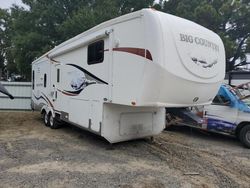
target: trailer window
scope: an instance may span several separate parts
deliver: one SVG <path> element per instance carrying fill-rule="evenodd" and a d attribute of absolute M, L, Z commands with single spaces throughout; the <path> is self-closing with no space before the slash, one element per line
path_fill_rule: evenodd
<path fill-rule="evenodd" d="M 60 81 L 60 69 L 57 69 L 57 83 L 61 82 Z"/>
<path fill-rule="evenodd" d="M 35 82 L 34 84 L 35 80 L 35 71 L 33 69 L 32 74 L 32 88 L 34 91 Z"/>
<path fill-rule="evenodd" d="M 47 81 L 47 76 L 48 75 L 44 74 L 44 86 L 46 89 Z"/>
<path fill-rule="evenodd" d="M 102 40 L 100 41 L 98 41 L 89 45 L 88 48 L 88 65 L 96 64 L 99 63 L 103 62 L 104 58 L 104 41 Z"/>

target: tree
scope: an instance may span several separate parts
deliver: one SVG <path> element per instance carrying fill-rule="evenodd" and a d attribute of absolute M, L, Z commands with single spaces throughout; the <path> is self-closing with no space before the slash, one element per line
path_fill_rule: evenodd
<path fill-rule="evenodd" d="M 9 21 L 9 25 L 7 30 L 8 34 L 11 38 L 11 47 L 10 51 L 12 59 L 7 62 L 13 61 L 12 66 L 8 66 L 8 68 L 13 67 L 13 65 L 16 65 L 17 73 L 24 75 L 26 79 L 30 80 L 31 63 L 34 59 L 36 57 L 42 54 L 44 51 L 49 49 L 47 41 L 49 37 L 44 33 L 41 32 L 41 28 L 37 27 L 37 20 L 32 18 L 35 15 L 30 14 L 30 12 L 24 9 L 17 6 L 11 7 L 11 21 Z"/>
<path fill-rule="evenodd" d="M 250 8 L 249 0 L 192 0 L 160 0 L 158 4 L 153 0 L 54 0 L 22 0 L 30 8 L 26 9 L 14 5 L 8 10 L 0 10 L 0 69 L 6 64 L 9 72 L 24 75 L 29 81 L 31 69 L 31 62 L 35 59 L 62 42 L 98 24 L 121 15 L 144 8 L 153 7 L 159 10 L 192 20 L 214 31 L 220 35 L 226 48 L 227 70 L 231 70 L 248 63 L 245 54 L 250 52 L 250 41 L 249 37 L 250 25 Z"/>
<path fill-rule="evenodd" d="M 7 68 L 13 71 L 15 66 L 17 68 L 17 72 L 24 76 L 30 81 L 31 63 L 33 60 L 62 42 L 100 23 L 113 18 L 132 11 L 151 6 L 153 5 L 154 0 L 140 0 L 136 1 L 130 0 L 52 0 L 23 0 L 23 2 L 30 8 L 26 9 L 16 6 L 12 6 L 10 10 L 10 19 L 6 28 L 8 28 L 5 33 L 9 37 L 11 42 L 7 61 L 8 63 Z"/>
<path fill-rule="evenodd" d="M 135 0 L 137 1 L 131 0 L 117 0 L 120 11 L 121 14 L 125 14 L 135 11 L 139 10 L 143 8 L 148 8 L 153 6 L 154 4 L 154 0 Z"/>
<path fill-rule="evenodd" d="M 7 11 L 2 9 L 0 9 L 0 78 L 1 80 L 5 59 L 5 54 L 6 42 L 4 33 L 5 21 L 7 15 Z"/>
<path fill-rule="evenodd" d="M 11 65 L 7 67 L 11 69 L 16 66 L 18 73 L 25 76 L 27 80 L 30 80 L 31 72 L 31 63 L 34 59 L 38 57 L 60 43 L 64 40 L 63 36 L 60 31 L 59 27 L 66 19 L 68 17 L 72 16 L 75 9 L 79 9 L 79 4 L 88 2 L 86 1 L 78 1 L 62 0 L 58 1 L 42 0 L 37 1 L 35 0 L 26 0 L 22 1 L 30 8 L 26 9 L 16 6 L 12 6 L 10 10 L 10 15 L 11 19 L 8 23 L 8 28 L 6 33 L 11 39 L 11 57 L 15 57 L 7 63 Z"/>
<path fill-rule="evenodd" d="M 10 59 L 11 42 L 11 38 L 9 34 L 8 36 L 8 24 L 10 19 L 10 15 L 8 11 L 5 9 L 0 9 L 0 80 L 3 75 L 5 68 L 6 68 L 7 60 Z"/>
<path fill-rule="evenodd" d="M 59 30 L 62 35 L 63 40 L 64 40 L 68 39 L 89 29 L 94 26 L 107 20 L 111 19 L 120 15 L 119 13 L 119 9 L 115 0 L 97 0 L 90 4 L 85 5 L 87 4 L 82 5 L 81 9 L 74 11 L 72 16 L 71 17 L 67 17 L 63 23 L 59 26 Z"/>
<path fill-rule="evenodd" d="M 249 44 L 250 36 L 250 2 L 246 0 L 244 1 L 236 1 L 233 6 L 234 6 L 233 12 L 231 18 L 229 22 L 229 26 L 226 31 L 226 33 L 235 43 L 234 52 L 228 62 L 229 64 L 229 70 L 231 70 L 238 67 L 243 65 L 250 64 L 250 62 L 247 62 L 246 58 L 246 54 L 250 52 L 249 48 L 250 48 Z M 241 59 L 240 60 L 239 64 L 235 62 L 239 59 Z"/>

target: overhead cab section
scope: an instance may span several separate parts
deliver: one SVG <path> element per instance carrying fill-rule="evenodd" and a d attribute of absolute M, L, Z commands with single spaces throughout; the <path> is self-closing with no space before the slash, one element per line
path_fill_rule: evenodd
<path fill-rule="evenodd" d="M 145 28 L 146 47 L 151 52 L 153 61 L 154 62 L 146 64 L 144 73 L 143 84 L 144 84 L 139 103 L 142 105 L 151 105 L 171 107 L 180 107 L 202 105 L 210 104 L 213 98 L 216 94 L 225 76 L 225 52 L 223 43 L 219 36 L 215 33 L 202 26 L 190 21 L 168 14 L 157 11 L 149 10 L 145 10 L 144 14 L 145 18 Z"/>

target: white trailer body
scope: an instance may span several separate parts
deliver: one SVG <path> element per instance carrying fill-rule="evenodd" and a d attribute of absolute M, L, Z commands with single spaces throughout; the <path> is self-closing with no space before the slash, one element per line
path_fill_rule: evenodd
<path fill-rule="evenodd" d="M 225 75 L 225 53 L 223 44 L 218 35 L 200 25 L 184 19 L 150 9 L 145 9 L 119 17 L 101 24 L 59 45 L 32 63 L 32 75 L 33 87 L 32 104 L 33 108 L 47 113 L 53 124 L 53 117 L 89 130 L 104 137 L 111 143 L 155 135 L 161 132 L 165 126 L 165 107 L 183 107 L 210 104 L 216 94 Z"/>

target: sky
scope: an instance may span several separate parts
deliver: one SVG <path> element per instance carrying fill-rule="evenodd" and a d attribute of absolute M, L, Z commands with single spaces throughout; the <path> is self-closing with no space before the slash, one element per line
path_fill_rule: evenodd
<path fill-rule="evenodd" d="M 3 9 L 9 8 L 12 4 L 23 5 L 21 0 L 0 0 L 0 8 L 5 8 Z"/>

